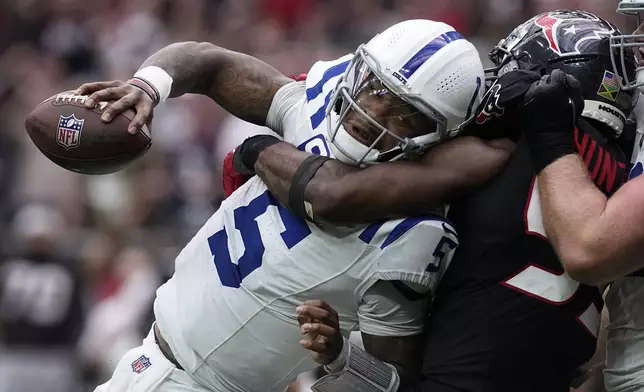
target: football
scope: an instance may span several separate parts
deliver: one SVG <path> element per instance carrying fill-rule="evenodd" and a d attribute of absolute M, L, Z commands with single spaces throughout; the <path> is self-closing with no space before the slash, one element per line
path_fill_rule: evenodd
<path fill-rule="evenodd" d="M 100 117 L 104 109 L 108 106 L 108 102 L 101 102 L 93 109 L 88 109 L 82 106 L 88 97 L 68 92 L 63 92 L 49 98 L 38 105 L 26 118 L 25 127 L 31 139 L 41 152 L 57 165 L 77 173 L 98 175 L 116 172 L 143 155 L 151 147 L 151 135 L 146 125 L 135 136 L 127 132 L 127 128 L 135 113 L 131 109 L 116 117 L 109 123 L 102 122 Z"/>

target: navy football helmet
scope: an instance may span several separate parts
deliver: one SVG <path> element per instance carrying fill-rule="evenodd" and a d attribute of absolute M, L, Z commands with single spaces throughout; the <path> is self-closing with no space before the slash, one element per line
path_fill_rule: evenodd
<path fill-rule="evenodd" d="M 631 80 L 635 77 L 636 65 L 634 55 L 630 52 L 623 52 L 622 62 L 624 66 L 615 70 L 612 59 L 619 50 L 611 46 L 611 40 L 622 35 L 620 31 L 611 23 L 588 12 L 572 10 L 558 10 L 540 14 L 518 26 L 490 52 L 490 58 L 496 66 L 492 71 L 498 76 L 515 69 L 532 70 L 546 74 L 558 68 L 580 80 L 585 101 L 585 108 L 581 116 L 604 123 L 614 130 L 613 137 L 619 137 L 623 130 L 634 106 L 634 90 L 626 90 L 621 87 L 623 82 L 627 77 Z"/>

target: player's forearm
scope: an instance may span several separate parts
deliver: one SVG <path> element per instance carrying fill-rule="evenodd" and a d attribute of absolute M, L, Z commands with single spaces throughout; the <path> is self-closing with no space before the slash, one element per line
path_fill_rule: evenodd
<path fill-rule="evenodd" d="M 643 184 L 636 184 L 637 180 L 627 183 L 610 200 L 593 184 L 580 157 L 576 155 L 568 155 L 556 161 L 542 171 L 538 176 L 543 220 L 546 231 L 566 270 L 576 280 L 589 284 L 601 284 L 632 272 L 644 265 L 644 230 L 641 223 L 644 218 L 644 207 L 642 203 L 644 193 L 639 190 Z"/>
<path fill-rule="evenodd" d="M 308 183 L 305 189 L 305 199 L 311 206 L 313 217 L 317 221 L 340 225 L 372 222 L 376 220 L 431 211 L 431 200 L 407 188 L 413 187 L 413 181 L 406 178 L 392 178 L 389 168 L 370 167 L 362 170 L 335 160 L 329 160 L 323 164 Z M 290 191 L 294 174 L 305 159 L 312 154 L 299 151 L 290 144 L 280 143 L 266 149 L 260 155 L 255 167 L 255 171 L 281 203 L 288 205 Z M 395 165 L 420 166 L 412 163 L 400 163 Z M 438 177 L 436 182 L 442 182 Z"/>
<path fill-rule="evenodd" d="M 352 188 L 345 186 L 347 175 L 358 171 L 357 168 L 344 164 L 337 160 L 329 160 L 321 166 L 305 188 L 305 200 L 311 204 L 314 216 L 316 220 L 337 224 L 352 223 L 357 221 L 362 223 L 364 211 L 350 211 L 354 204 L 353 200 L 349 198 Z M 300 151 L 290 144 L 286 143 L 279 143 L 265 149 L 259 156 L 254 168 L 256 172 L 279 201 L 286 206 L 289 202 L 289 193 L 292 186 L 292 181 L 299 166 L 312 154 Z"/>
<path fill-rule="evenodd" d="M 586 283 L 591 283 L 595 280 L 596 266 L 595 259 L 599 254 L 593 255 L 596 247 L 591 238 L 599 219 L 605 208 L 607 200 L 603 193 L 593 184 L 583 163 L 577 155 L 568 155 L 556 161 L 541 172 L 538 177 L 543 221 L 546 232 L 564 267 L 573 278 Z"/>
<path fill-rule="evenodd" d="M 172 77 L 172 86 L 169 97 L 177 97 L 187 93 L 194 93 L 208 96 L 229 112 L 243 119 L 257 124 L 264 125 L 268 111 L 275 93 L 280 87 L 291 81 L 269 65 L 254 57 L 222 48 L 206 42 L 181 42 L 172 44 L 160 50 L 147 59 L 141 67 L 156 66 L 162 69 Z"/>
<path fill-rule="evenodd" d="M 162 69 L 171 76 L 173 80 L 171 88 L 170 97 L 177 97 L 187 93 L 194 93 L 205 94 L 209 89 L 211 81 L 217 72 L 218 52 L 217 47 L 209 43 L 187 42 L 177 42 L 169 45 L 165 47 L 153 54 L 141 65 L 140 70 L 150 66 L 155 66 Z"/>
<path fill-rule="evenodd" d="M 360 170 L 336 160 L 327 161 L 315 174 L 305 188 L 305 200 L 310 203 L 315 217 L 322 221 L 337 224 L 365 223 L 387 218 L 434 213 L 445 204 L 488 181 L 504 167 L 515 145 L 508 141 L 485 142 L 475 137 L 462 137 L 437 146 L 425 155 L 421 162 L 400 162 L 376 165 Z M 287 204 L 293 177 L 298 168 L 309 155 L 286 143 L 279 143 L 265 149 L 260 155 L 254 170 L 283 204 Z"/>

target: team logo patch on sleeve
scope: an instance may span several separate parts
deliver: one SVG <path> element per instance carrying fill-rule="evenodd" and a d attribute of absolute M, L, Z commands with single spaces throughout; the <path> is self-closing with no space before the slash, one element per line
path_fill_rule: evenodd
<path fill-rule="evenodd" d="M 151 366 L 151 363 L 149 358 L 143 355 L 131 363 L 131 366 L 133 371 L 140 374 Z"/>
<path fill-rule="evenodd" d="M 605 71 L 602 82 L 597 93 L 601 97 L 608 99 L 615 102 L 620 90 L 621 77 L 609 71 Z"/>
<path fill-rule="evenodd" d="M 60 116 L 57 130 L 56 143 L 68 150 L 77 147 L 80 145 L 81 134 L 83 126 L 85 120 L 76 118 L 74 114 L 67 116 Z"/>

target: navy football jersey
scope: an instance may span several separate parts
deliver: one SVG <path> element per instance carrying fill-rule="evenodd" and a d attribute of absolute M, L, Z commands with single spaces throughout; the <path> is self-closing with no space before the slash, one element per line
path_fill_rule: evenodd
<path fill-rule="evenodd" d="M 519 136 L 517 148 L 504 171 L 477 193 L 451 206 L 449 217 L 458 231 L 461 245 L 439 287 L 433 304 L 427 332 L 428 339 L 419 391 L 434 392 L 487 392 L 510 391 L 533 392 L 567 392 L 576 369 L 590 359 L 595 350 L 600 314 L 603 303 L 600 291 L 572 280 L 564 271 L 553 249 L 548 243 L 542 223 L 538 190 L 527 141 Z M 628 161 L 616 142 L 607 140 L 595 125 L 580 119 L 575 134 L 576 147 L 587 165 L 591 177 L 606 194 L 612 194 L 626 179 Z M 503 109 L 490 107 L 489 116 L 478 116 L 479 130 L 489 120 L 504 115 Z"/>

